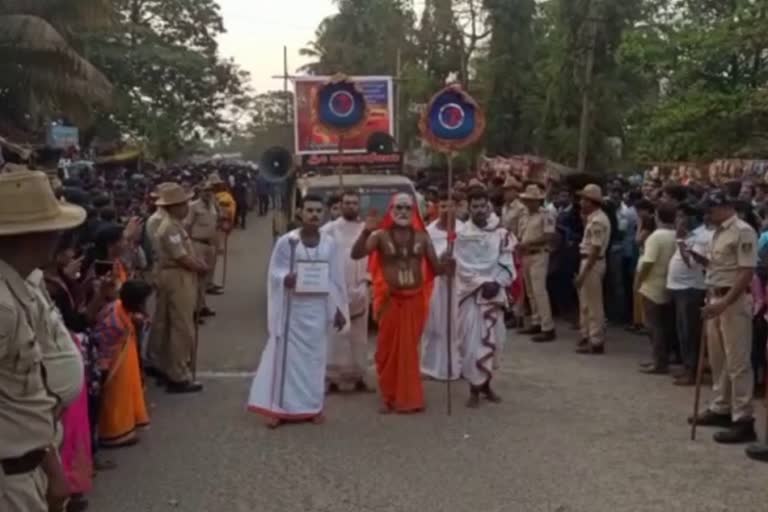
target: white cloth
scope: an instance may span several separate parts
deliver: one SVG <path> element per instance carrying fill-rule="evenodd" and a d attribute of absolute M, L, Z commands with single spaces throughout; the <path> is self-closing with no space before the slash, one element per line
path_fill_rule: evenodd
<path fill-rule="evenodd" d="M 343 381 L 357 381 L 365 376 L 368 365 L 368 328 L 370 305 L 370 277 L 368 273 L 368 259 L 355 260 L 351 259 L 351 249 L 362 232 L 365 223 L 357 221 L 349 221 L 342 217 L 326 224 L 321 230 L 335 240 L 339 256 L 342 260 L 351 321 L 349 329 L 341 333 L 332 331 L 329 338 L 327 379 L 336 383 Z"/>
<path fill-rule="evenodd" d="M 705 279 L 705 269 L 692 258 L 689 258 L 690 267 L 684 262 L 678 246 L 670 262 L 667 277 L 667 288 L 673 290 L 695 289 L 706 290 Z M 703 225 L 692 231 L 686 239 L 685 244 L 688 249 L 702 256 L 707 256 L 714 232 Z"/>
<path fill-rule="evenodd" d="M 340 310 L 348 316 L 346 292 L 341 258 L 338 253 L 335 241 L 325 234 L 321 234 L 320 243 L 316 248 L 307 248 L 300 240 L 299 231 L 295 230 L 283 236 L 276 243 L 269 265 L 268 300 L 268 340 L 250 390 L 249 409 L 269 417 L 284 419 L 309 419 L 323 412 L 328 336 L 336 311 Z M 322 296 L 304 296 L 286 293 L 284 279 L 291 271 L 291 239 L 296 241 L 295 260 L 329 261 L 330 294 Z M 289 300 L 291 308 L 287 341 L 284 337 L 285 322 Z M 281 383 L 284 379 L 282 406 L 280 402 Z M 280 377 L 285 367 L 285 379 Z"/>
<path fill-rule="evenodd" d="M 448 277 L 440 276 L 435 279 L 430 304 L 429 315 L 422 339 L 421 373 L 437 380 L 459 379 L 461 375 L 461 339 L 458 334 L 458 298 L 457 287 L 454 281 L 452 289 L 453 298 L 451 312 L 448 314 Z M 440 257 L 448 248 L 448 232 L 438 228 L 438 220 L 428 226 L 427 231 L 432 241 L 436 254 Z M 452 320 L 451 327 L 451 354 L 452 360 L 450 376 L 448 369 L 447 327 L 449 315 Z M 462 229 L 463 223 L 457 221 L 456 232 Z"/>
<path fill-rule="evenodd" d="M 457 284 L 459 300 L 458 325 L 458 333 L 464 344 L 462 371 L 463 377 L 473 386 L 480 387 L 490 382 L 495 367 L 506 337 L 506 329 L 503 317 L 503 309 L 507 305 L 506 288 L 515 280 L 515 272 L 513 256 L 516 240 L 507 230 L 499 226 L 498 218 L 494 218 L 485 228 L 480 228 L 470 221 L 459 232 L 456 240 L 455 255 L 457 266 Z M 500 285 L 500 290 L 496 296 L 490 299 L 483 298 L 481 292 L 482 285 L 493 281 Z"/>

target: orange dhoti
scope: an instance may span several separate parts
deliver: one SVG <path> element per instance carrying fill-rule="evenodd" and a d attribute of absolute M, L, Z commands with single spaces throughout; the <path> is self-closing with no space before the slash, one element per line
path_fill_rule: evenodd
<path fill-rule="evenodd" d="M 380 392 L 384 405 L 399 413 L 419 412 L 425 408 L 423 388 L 421 378 L 419 348 L 428 313 L 428 309 L 423 290 L 392 292 L 381 308 L 378 321 L 379 329 L 376 357 L 376 362 Z"/>

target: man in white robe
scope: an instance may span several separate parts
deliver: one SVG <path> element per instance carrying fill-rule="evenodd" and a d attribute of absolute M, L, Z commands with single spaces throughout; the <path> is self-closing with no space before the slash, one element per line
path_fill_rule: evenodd
<path fill-rule="evenodd" d="M 454 277 L 439 276 L 435 279 L 430 304 L 429 315 L 422 339 L 421 374 L 436 380 L 456 380 L 461 378 L 461 338 L 458 334 L 458 293 Z M 448 250 L 448 228 L 449 216 L 455 208 L 454 202 L 449 198 L 447 193 L 442 193 L 439 198 L 439 218 L 427 227 L 427 231 L 432 241 L 436 254 L 441 255 Z M 448 324 L 449 315 L 451 321 L 451 369 L 449 373 L 449 362 L 447 340 Z M 451 291 L 453 295 L 450 316 L 448 309 L 448 279 L 454 279 Z M 460 230 L 463 224 L 456 220 L 456 231 Z"/>
<path fill-rule="evenodd" d="M 491 382 L 506 336 L 506 329 L 504 321 L 504 309 L 507 305 L 506 288 L 513 282 L 515 275 L 513 252 L 516 241 L 513 235 L 500 225 L 498 218 L 489 219 L 490 209 L 487 193 L 482 190 L 476 190 L 469 195 L 470 221 L 466 223 L 458 234 L 455 249 L 457 283 L 459 300 L 458 333 L 464 344 L 462 375 L 470 383 L 470 396 L 467 407 L 475 408 L 479 406 L 481 394 L 490 402 L 497 403 L 502 399 L 491 389 Z"/>
<path fill-rule="evenodd" d="M 326 224 L 321 230 L 335 240 L 343 264 L 347 295 L 349 303 L 350 329 L 340 333 L 331 333 L 329 339 L 327 377 L 329 393 L 338 392 L 342 386 L 352 384 L 356 392 L 370 392 L 365 379 L 368 366 L 368 330 L 370 303 L 370 279 L 368 273 L 368 258 L 357 260 L 351 259 L 351 249 L 363 230 L 365 224 L 360 219 L 360 196 L 356 191 L 344 192 L 341 198 L 341 217 Z"/>
<path fill-rule="evenodd" d="M 323 422 L 326 364 L 329 332 L 331 325 L 340 331 L 348 324 L 347 301 L 342 258 L 333 239 L 319 230 L 324 208 L 322 198 L 306 196 L 302 208 L 302 227 L 283 236 L 276 243 L 269 266 L 268 300 L 268 340 L 252 385 L 248 405 L 249 409 L 265 417 L 269 428 L 275 428 L 283 422 L 302 421 Z M 297 266 L 321 266 L 327 265 L 327 281 L 316 276 L 315 284 L 326 282 L 324 293 L 307 293 Z"/>

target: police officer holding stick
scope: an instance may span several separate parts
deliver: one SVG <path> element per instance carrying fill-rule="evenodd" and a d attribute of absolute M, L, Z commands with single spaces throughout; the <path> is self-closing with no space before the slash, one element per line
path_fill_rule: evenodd
<path fill-rule="evenodd" d="M 715 231 L 708 255 L 700 255 L 689 251 L 689 255 L 706 267 L 707 300 L 701 314 L 705 323 L 708 356 L 713 378 L 713 399 L 706 412 L 688 419 L 700 426 L 722 427 L 728 429 L 716 433 L 713 438 L 717 443 L 728 444 L 748 443 L 756 440 L 752 402 L 754 385 L 751 362 L 752 328 L 752 311 L 753 299 L 749 292 L 757 261 L 757 235 L 750 225 L 738 218 L 732 200 L 719 190 L 705 198 L 704 206 L 708 209 Z"/>

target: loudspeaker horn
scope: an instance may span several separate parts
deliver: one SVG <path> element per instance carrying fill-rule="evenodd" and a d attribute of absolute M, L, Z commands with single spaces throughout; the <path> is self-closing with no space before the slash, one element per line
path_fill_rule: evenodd
<path fill-rule="evenodd" d="M 281 182 L 287 179 L 293 173 L 293 157 L 290 151 L 283 147 L 275 146 L 267 149 L 263 154 L 259 162 L 259 169 L 261 174 L 268 180 L 274 182 Z"/>
<path fill-rule="evenodd" d="M 395 139 L 389 134 L 385 132 L 374 132 L 369 137 L 367 141 L 367 150 L 369 153 L 382 154 L 392 154 L 395 150 Z"/>

